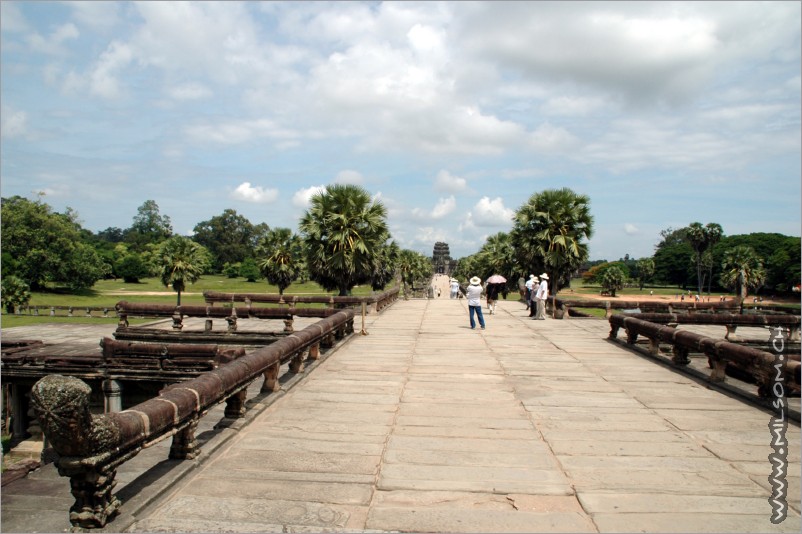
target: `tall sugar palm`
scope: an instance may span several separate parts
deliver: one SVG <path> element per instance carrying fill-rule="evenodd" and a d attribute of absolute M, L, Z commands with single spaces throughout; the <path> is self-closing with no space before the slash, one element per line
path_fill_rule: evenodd
<path fill-rule="evenodd" d="M 339 295 L 344 296 L 356 285 L 370 281 L 374 270 L 376 256 L 390 237 L 386 219 L 386 209 L 382 203 L 372 199 L 366 190 L 356 185 L 335 184 L 327 186 L 326 190 L 313 196 L 310 207 L 300 220 L 299 228 L 304 242 L 308 268 L 312 280 L 317 281 L 326 291 L 339 289 Z"/>
<path fill-rule="evenodd" d="M 158 258 L 161 282 L 166 286 L 171 286 L 177 293 L 177 305 L 181 306 L 181 292 L 185 290 L 187 284 L 192 284 L 200 278 L 210 263 L 211 258 L 206 248 L 186 237 L 178 235 L 168 239 L 159 248 Z"/>
<path fill-rule="evenodd" d="M 373 273 L 371 279 L 371 286 L 373 290 L 383 290 L 386 286 L 394 281 L 399 261 L 400 249 L 395 241 L 392 241 L 380 247 L 374 259 Z"/>
<path fill-rule="evenodd" d="M 577 194 L 568 187 L 556 190 L 547 190 L 532 195 L 528 201 L 516 211 L 511 237 L 518 261 L 523 269 L 532 272 L 542 267 L 549 276 L 553 294 L 570 282 L 571 275 L 588 257 L 587 240 L 593 235 L 593 218 L 590 213 L 589 196 Z"/>
<path fill-rule="evenodd" d="M 741 245 L 728 250 L 724 254 L 722 265 L 721 283 L 726 287 L 736 289 L 741 300 L 746 298 L 748 288 L 757 288 L 765 282 L 766 272 L 761 259 L 752 247 Z"/>
<path fill-rule="evenodd" d="M 276 228 L 270 230 L 261 240 L 256 249 L 257 263 L 261 273 L 269 283 L 277 286 L 281 295 L 288 286 L 300 276 L 303 266 L 303 259 L 302 242 L 300 237 L 287 228 Z"/>
<path fill-rule="evenodd" d="M 709 250 L 720 240 L 723 233 L 722 227 L 716 223 L 709 223 L 704 226 L 698 222 L 692 222 L 685 230 L 685 235 L 695 254 L 694 259 L 694 263 L 696 267 L 698 292 L 701 296 L 704 283 L 705 253 Z"/>
<path fill-rule="evenodd" d="M 432 264 L 429 258 L 418 252 L 406 249 L 400 251 L 398 258 L 397 269 L 403 285 L 404 294 L 404 298 L 408 300 L 407 284 L 411 285 L 413 291 L 415 281 L 423 280 L 427 280 L 431 278 L 433 270 Z"/>
<path fill-rule="evenodd" d="M 494 274 L 499 274 L 503 276 L 507 279 L 506 290 L 514 289 L 517 285 L 517 277 L 526 275 L 522 270 L 517 268 L 517 264 L 515 260 L 515 250 L 512 244 L 510 234 L 500 232 L 488 237 L 477 255 L 478 262 L 481 267 L 481 272 L 475 274 L 484 280 Z"/>

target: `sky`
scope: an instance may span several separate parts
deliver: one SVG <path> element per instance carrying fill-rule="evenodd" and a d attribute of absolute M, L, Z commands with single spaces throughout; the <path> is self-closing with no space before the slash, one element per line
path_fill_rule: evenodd
<path fill-rule="evenodd" d="M 60 212 L 72 207 L 84 227 L 95 232 L 111 227 L 128 228 L 142 203 L 154 199 L 177 233 L 190 235 L 195 225 L 232 208 L 252 222 L 296 230 L 313 194 L 333 183 L 358 184 L 386 206 L 391 234 L 400 247 L 431 255 L 435 241 L 447 242 L 455 259 L 477 252 L 490 234 L 511 231 L 513 214 L 537 192 L 566 187 L 589 197 L 595 232 L 589 242 L 590 260 L 650 257 L 663 229 L 717 221 L 727 235 L 761 232 L 801 235 L 801 4 L 797 2 L 147 2 L 4 2 L 0 2 L 0 193 L 42 200 Z"/>

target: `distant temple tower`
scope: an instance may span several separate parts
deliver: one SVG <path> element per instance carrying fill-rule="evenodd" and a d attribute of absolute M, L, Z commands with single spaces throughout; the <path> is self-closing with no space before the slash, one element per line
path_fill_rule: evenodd
<path fill-rule="evenodd" d="M 456 268 L 458 262 L 450 257 L 449 247 L 447 243 L 441 242 L 437 242 L 434 246 L 432 258 L 433 268 L 435 273 L 450 275 Z"/>

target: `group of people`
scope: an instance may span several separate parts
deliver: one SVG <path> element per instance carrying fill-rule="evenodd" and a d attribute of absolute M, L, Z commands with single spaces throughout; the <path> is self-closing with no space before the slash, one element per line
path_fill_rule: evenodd
<path fill-rule="evenodd" d="M 503 290 L 504 283 L 488 283 L 484 289 L 480 277 L 474 276 L 469 280 L 469 284 L 464 292 L 468 302 L 470 327 L 475 330 L 477 319 L 481 329 L 485 329 L 486 325 L 482 310 L 481 300 L 482 294 L 486 293 L 487 304 L 489 314 L 494 315 L 499 293 Z M 548 297 L 548 282 L 549 278 L 547 273 L 543 273 L 538 277 L 531 273 L 526 285 L 526 302 L 530 317 L 536 320 L 545 320 L 545 303 Z M 460 286 L 458 280 L 450 278 L 450 298 L 459 298 Z"/>
<path fill-rule="evenodd" d="M 545 303 L 548 298 L 548 282 L 549 278 L 547 273 L 543 273 L 538 277 L 531 273 L 529 279 L 525 284 L 527 309 L 529 312 L 529 316 L 535 320 L 545 320 Z"/>

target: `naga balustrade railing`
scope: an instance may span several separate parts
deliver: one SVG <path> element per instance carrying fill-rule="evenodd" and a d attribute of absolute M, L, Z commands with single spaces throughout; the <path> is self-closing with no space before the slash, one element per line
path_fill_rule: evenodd
<path fill-rule="evenodd" d="M 686 366 L 690 363 L 689 352 L 701 353 L 707 356 L 711 369 L 708 379 L 714 383 L 725 382 L 727 365 L 732 364 L 748 372 L 756 380 L 759 398 L 768 398 L 771 393 L 771 385 L 777 374 L 777 364 L 775 356 L 765 351 L 724 340 L 713 338 L 689 331 L 659 324 L 623 314 L 614 314 L 609 319 L 611 329 L 609 335 L 610 340 L 617 340 L 619 329 L 624 328 L 626 332 L 626 342 L 634 347 L 640 335 L 648 340 L 648 352 L 656 356 L 660 354 L 660 342 L 671 345 L 672 363 L 678 366 Z M 781 369 L 782 376 L 789 390 L 800 391 L 800 371 L 802 366 L 798 360 L 784 357 Z"/>
<path fill-rule="evenodd" d="M 21 315 L 63 317 L 80 317 L 103 318 L 113 317 L 108 314 L 114 311 L 114 307 L 83 306 L 61 305 L 28 305 L 15 307 L 14 315 Z"/>
<path fill-rule="evenodd" d="M 802 320 L 800 316 L 788 315 L 765 315 L 749 314 L 745 315 L 724 313 L 711 314 L 707 313 L 682 314 L 670 313 L 639 313 L 634 315 L 625 314 L 642 320 L 671 326 L 680 324 L 695 325 L 723 325 L 726 329 L 725 339 L 729 341 L 737 341 L 736 330 L 738 326 L 751 327 L 782 327 L 788 329 L 788 341 L 800 341 L 800 324 Z"/>
<path fill-rule="evenodd" d="M 608 320 L 615 310 L 627 310 L 638 309 L 643 312 L 672 313 L 683 311 L 687 313 L 702 312 L 713 312 L 724 311 L 729 312 L 739 309 L 740 304 L 738 300 L 732 299 L 726 301 L 706 302 L 702 301 L 674 302 L 624 300 L 571 299 L 555 298 L 554 302 L 556 307 L 555 316 L 559 318 L 568 318 L 572 308 L 581 308 L 604 309 Z"/>
<path fill-rule="evenodd" d="M 117 468 L 142 450 L 164 439 L 173 437 L 169 455 L 173 459 L 192 459 L 198 454 L 199 449 L 195 434 L 199 421 L 211 407 L 225 402 L 225 417 L 240 418 L 245 416 L 247 387 L 255 379 L 264 375 L 263 393 L 279 390 L 278 374 L 282 362 L 289 361 L 291 373 L 303 372 L 306 353 L 314 360 L 320 356 L 320 345 L 327 346 L 353 332 L 354 311 L 349 309 L 338 312 L 288 336 L 190 380 L 169 386 L 157 396 L 121 412 L 93 415 L 89 411 L 91 388 L 78 378 L 50 374 L 37 382 L 31 392 L 31 404 L 47 440 L 59 457 L 54 461 L 60 475 L 70 478 L 71 491 L 75 501 L 70 510 L 69 517 L 74 529 L 102 528 L 120 511 L 121 502 L 113 493 Z"/>
<path fill-rule="evenodd" d="M 279 319 L 284 321 L 284 333 L 293 333 L 293 317 L 322 318 L 328 317 L 339 311 L 331 308 L 305 308 L 292 305 L 278 308 L 254 307 L 221 307 L 194 305 L 186 305 L 178 306 L 148 303 L 133 303 L 123 301 L 116 303 L 116 311 L 118 318 L 118 328 L 115 334 L 118 339 L 138 338 L 156 335 L 156 331 L 151 328 L 138 328 L 129 326 L 129 317 L 168 317 L 172 319 L 172 331 L 177 332 L 183 332 L 184 324 L 184 318 L 205 318 L 204 333 L 213 333 L 213 319 L 226 320 L 228 333 L 233 333 L 237 331 L 238 319 Z"/>
<path fill-rule="evenodd" d="M 204 291 L 203 295 L 207 304 L 221 303 L 226 304 L 244 303 L 250 307 L 252 303 L 285 305 L 292 305 L 296 306 L 304 304 L 324 304 L 330 308 L 357 307 L 363 304 L 370 305 L 371 311 L 379 312 L 397 300 L 400 289 L 394 288 L 379 294 L 361 297 L 324 295 L 316 296 L 266 294 L 267 293 L 228 293 L 212 291 Z"/>

